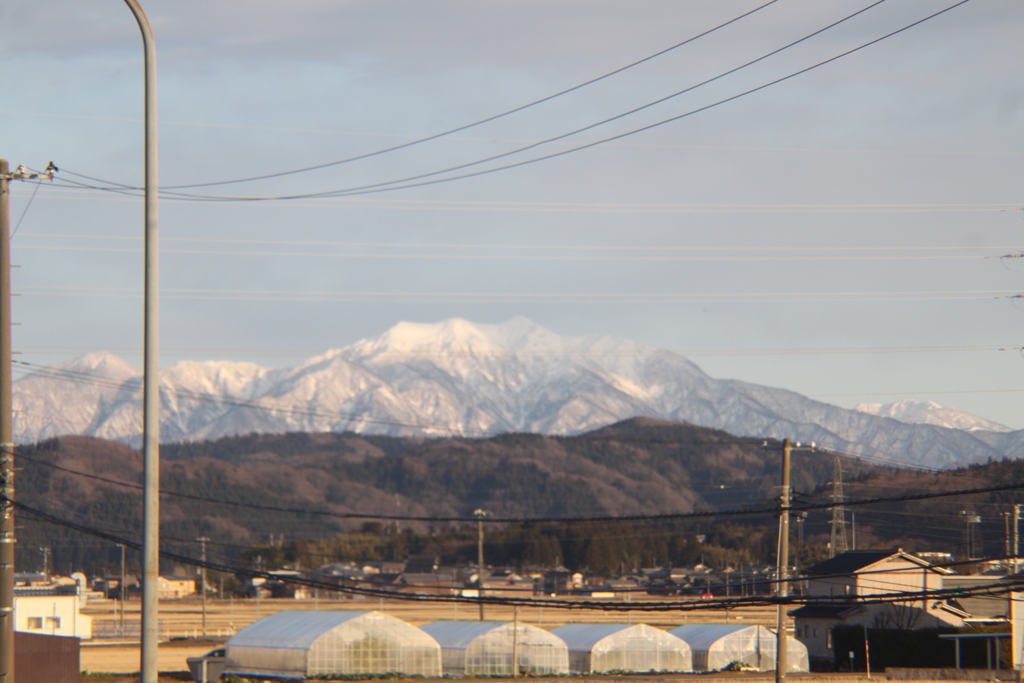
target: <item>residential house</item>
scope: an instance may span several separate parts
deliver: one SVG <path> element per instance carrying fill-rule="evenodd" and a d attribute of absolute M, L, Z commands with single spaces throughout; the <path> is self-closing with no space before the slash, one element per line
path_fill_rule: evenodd
<path fill-rule="evenodd" d="M 962 626 L 970 614 L 954 601 L 926 597 L 922 592 L 939 591 L 943 588 L 943 579 L 954 573 L 947 569 L 935 566 L 900 549 L 885 550 L 860 550 L 843 553 L 804 570 L 806 596 L 813 601 L 790 613 L 795 619 L 795 635 L 807 648 L 812 661 L 833 661 L 832 628 L 841 625 L 860 625 L 868 628 L 891 629 L 912 629 Z M 907 594 L 907 599 L 883 603 L 871 603 L 864 600 L 874 597 L 887 597 L 892 594 Z"/>

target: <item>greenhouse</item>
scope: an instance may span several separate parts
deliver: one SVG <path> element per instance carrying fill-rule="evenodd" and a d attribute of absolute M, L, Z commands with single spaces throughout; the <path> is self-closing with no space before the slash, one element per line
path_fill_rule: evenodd
<path fill-rule="evenodd" d="M 568 648 L 570 671 L 581 673 L 692 671 L 692 660 L 690 646 L 683 640 L 671 634 L 644 624 L 571 624 L 552 630 L 553 634 L 564 640 Z"/>
<path fill-rule="evenodd" d="M 282 611 L 264 618 L 240 630 L 226 643 L 229 662 L 226 673 L 291 678 L 300 678 L 321 675 L 373 675 L 398 673 L 407 675 L 440 676 L 440 648 L 432 638 L 413 626 L 393 617 L 374 611 Z"/>
<path fill-rule="evenodd" d="M 763 626 L 756 626 L 729 624 L 689 624 L 668 631 L 690 644 L 695 671 L 712 671 L 721 670 L 734 663 L 757 668 L 761 672 L 775 669 L 776 633 Z M 787 638 L 787 671 L 792 672 L 807 672 L 809 668 L 807 648 L 795 638 Z"/>
<path fill-rule="evenodd" d="M 568 673 L 568 653 L 566 645 L 559 637 L 533 626 L 503 622 L 467 621 L 438 621 L 426 625 L 421 628 L 440 644 L 443 670 L 445 674 L 462 675 L 513 675 L 513 658 L 518 673 L 528 675 L 552 675 Z"/>

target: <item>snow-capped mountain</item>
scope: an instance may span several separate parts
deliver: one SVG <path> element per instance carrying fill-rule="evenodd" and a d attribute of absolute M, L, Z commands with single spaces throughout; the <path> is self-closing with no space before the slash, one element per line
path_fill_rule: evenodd
<path fill-rule="evenodd" d="M 861 403 L 856 406 L 855 410 L 869 414 L 892 418 L 902 422 L 913 424 L 928 424 L 970 431 L 1009 432 L 1013 430 L 1006 426 L 954 408 L 944 407 L 932 401 L 921 402 L 910 399 L 904 399 L 890 404 L 873 404 Z"/>
<path fill-rule="evenodd" d="M 479 325 L 458 318 L 435 324 L 400 323 L 380 336 L 320 355 L 292 368 L 267 369 L 245 362 L 181 362 L 161 372 L 163 441 L 206 439 L 253 432 L 261 433 L 347 431 L 400 435 L 479 436 L 511 431 L 563 434 L 582 433 L 630 417 L 647 416 L 718 428 L 740 436 L 790 438 L 816 442 L 829 448 L 918 465 L 942 466 L 1024 454 L 1024 432 L 976 421 L 966 428 L 920 422 L 916 424 L 818 402 L 787 390 L 710 377 L 683 356 L 610 336 L 563 337 L 520 317 L 499 325 Z M 137 371 L 110 354 L 93 354 L 28 375 L 15 383 L 15 438 L 25 443 L 69 432 L 138 443 L 141 428 L 140 377 Z"/>

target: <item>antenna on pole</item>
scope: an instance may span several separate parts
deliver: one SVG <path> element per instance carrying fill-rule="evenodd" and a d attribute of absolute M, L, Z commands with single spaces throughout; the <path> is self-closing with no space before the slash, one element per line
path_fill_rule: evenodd
<path fill-rule="evenodd" d="M 836 456 L 834 462 L 833 488 L 832 499 L 834 504 L 831 525 L 830 556 L 833 557 L 848 550 L 845 520 L 845 511 L 841 504 L 844 498 L 842 476 L 842 469 L 840 459 Z"/>

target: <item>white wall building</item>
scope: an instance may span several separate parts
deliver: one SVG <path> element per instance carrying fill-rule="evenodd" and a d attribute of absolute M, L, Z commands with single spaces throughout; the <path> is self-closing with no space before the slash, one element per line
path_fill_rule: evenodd
<path fill-rule="evenodd" d="M 15 588 L 14 602 L 15 630 L 38 634 L 75 637 L 85 639 L 92 638 L 92 618 L 82 615 L 80 611 L 84 601 L 80 595 L 77 586 L 61 586 L 52 588 Z"/>

